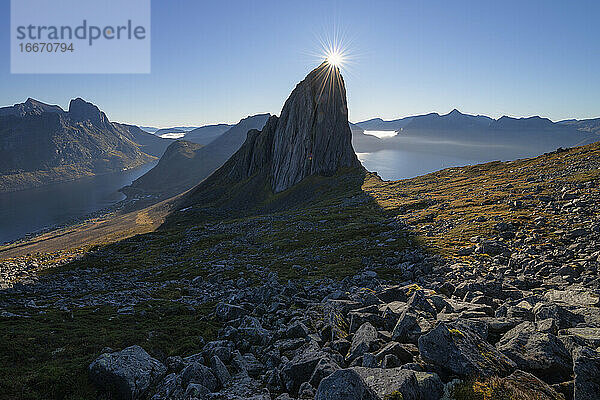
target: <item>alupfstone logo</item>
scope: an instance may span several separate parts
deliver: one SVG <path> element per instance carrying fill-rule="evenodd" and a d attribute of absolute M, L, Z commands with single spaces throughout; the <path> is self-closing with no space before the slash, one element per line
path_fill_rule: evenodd
<path fill-rule="evenodd" d="M 42 0 L 11 0 L 11 73 L 150 73 L 150 0 L 60 0 L 56 1 Z"/>

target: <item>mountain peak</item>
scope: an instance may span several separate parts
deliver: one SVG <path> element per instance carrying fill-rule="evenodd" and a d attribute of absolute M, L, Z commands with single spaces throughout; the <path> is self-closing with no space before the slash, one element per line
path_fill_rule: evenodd
<path fill-rule="evenodd" d="M 50 105 L 34 99 L 33 98 L 29 98 L 23 103 L 16 104 L 12 106 L 0 108 L 0 116 L 11 115 L 22 117 L 26 115 L 39 115 L 46 112 L 55 113 L 61 113 L 65 111 L 62 108 L 56 105 Z"/>
<path fill-rule="evenodd" d="M 71 118 L 76 121 L 89 121 L 96 124 L 100 123 L 101 124 L 108 123 L 108 120 L 106 116 L 97 106 L 78 97 L 70 101 L 68 112 Z"/>
<path fill-rule="evenodd" d="M 331 175 L 340 167 L 356 167 L 360 166 L 351 144 L 352 135 L 348 123 L 348 113 L 344 80 L 338 68 L 324 63 L 312 71 L 294 89 L 285 103 L 274 134 L 273 144 L 272 185 L 273 192 L 280 192 L 299 182 L 307 176 L 316 174 Z"/>
<path fill-rule="evenodd" d="M 238 151 L 217 170 L 188 194 L 183 204 L 219 204 L 220 208 L 235 207 L 238 211 L 252 207 L 268 199 L 271 194 L 284 191 L 299 183 L 305 178 L 315 175 L 332 176 L 340 169 L 349 168 L 362 168 L 352 147 L 352 135 L 349 125 L 344 81 L 339 70 L 324 63 L 309 73 L 293 90 L 283 107 L 280 117 L 271 116 L 261 131 L 255 130 L 248 131 L 246 140 Z"/>

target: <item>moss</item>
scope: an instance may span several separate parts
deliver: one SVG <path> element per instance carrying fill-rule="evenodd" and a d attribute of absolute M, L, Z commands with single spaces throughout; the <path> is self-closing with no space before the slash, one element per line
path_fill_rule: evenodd
<path fill-rule="evenodd" d="M 387 394 L 384 396 L 384 400 L 403 400 L 404 398 L 401 392 L 399 391 L 394 391 L 391 393 Z"/>
<path fill-rule="evenodd" d="M 160 359 L 173 355 L 189 355 L 199 351 L 202 343 L 200 337 L 211 340 L 220 326 L 201 317 L 215 306 L 208 304 L 199 309 L 192 311 L 181 305 L 159 301 L 145 304 L 135 308 L 133 315 L 118 315 L 113 307 L 83 308 L 71 312 L 51 311 L 27 318 L 3 319 L 0 324 L 0 398 L 13 399 L 47 399 L 51 398 L 72 399 L 88 399 L 97 397 L 95 390 L 87 381 L 87 367 L 100 353 L 104 346 L 119 349 L 135 344 L 141 345 L 151 354 Z"/>

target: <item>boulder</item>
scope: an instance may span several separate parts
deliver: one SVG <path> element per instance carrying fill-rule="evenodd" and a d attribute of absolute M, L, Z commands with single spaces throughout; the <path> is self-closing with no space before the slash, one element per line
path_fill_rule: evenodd
<path fill-rule="evenodd" d="M 327 378 L 323 379 L 319 385 L 315 396 L 315 400 L 381 400 L 373 390 L 366 384 L 361 376 L 354 369 L 341 369 L 328 376 Z"/>
<path fill-rule="evenodd" d="M 476 376 L 505 376 L 511 373 L 515 368 L 515 363 L 475 333 L 467 329 L 456 329 L 448 327 L 445 323 L 440 323 L 433 330 L 419 338 L 418 345 L 421 357 L 425 361 L 435 365 L 442 371 L 463 377 Z"/>
<path fill-rule="evenodd" d="M 301 384 L 310 380 L 317 365 L 321 360 L 329 358 L 329 355 L 321 351 L 315 343 L 309 343 L 308 344 L 297 350 L 295 355 L 291 360 L 284 364 L 281 370 L 281 377 L 284 384 L 289 393 L 295 395 L 298 391 Z"/>
<path fill-rule="evenodd" d="M 374 345 L 377 341 L 378 336 L 377 331 L 370 323 L 366 322 L 357 330 L 353 337 L 349 351 L 347 357 L 346 357 L 349 362 L 360 356 L 372 350 Z"/>
<path fill-rule="evenodd" d="M 570 379 L 572 367 L 572 360 L 568 351 L 565 346 L 559 338 L 552 334 L 538 332 L 534 323 L 526 321 L 518 325 L 506 333 L 497 344 L 497 348 L 515 362 L 518 368 L 534 374 L 549 383 L 559 383 Z"/>
<path fill-rule="evenodd" d="M 181 373 L 183 387 L 187 387 L 190 383 L 194 383 L 199 384 L 207 388 L 212 392 L 216 391 L 218 387 L 218 383 L 217 380 L 209 368 L 199 363 L 192 363 L 185 367 Z"/>
<path fill-rule="evenodd" d="M 360 375 L 363 380 L 381 399 L 389 398 L 401 392 L 403 400 L 420 400 L 420 388 L 414 371 L 397 368 L 388 369 L 374 368 L 354 367 L 353 369 Z"/>
<path fill-rule="evenodd" d="M 588 400 L 597 399 L 600 394 L 600 355 L 598 352 L 586 347 L 576 348 L 573 354 L 574 365 L 573 369 L 575 377 L 574 384 L 574 400 Z"/>
<path fill-rule="evenodd" d="M 121 351 L 110 353 L 104 353 L 89 365 L 89 377 L 92 383 L 102 392 L 108 392 L 114 399 L 137 399 L 142 398 L 150 386 L 156 381 L 164 376 L 167 370 L 165 366 L 157 360 L 151 357 L 144 349 L 136 345 L 127 348 Z"/>
<path fill-rule="evenodd" d="M 502 388 L 516 398 L 533 398 L 537 400 L 564 400 L 564 396 L 555 391 L 553 388 L 533 375 L 529 373 L 519 370 L 517 370 L 502 380 Z"/>
<path fill-rule="evenodd" d="M 223 321 L 229 321 L 240 318 L 248 314 L 248 312 L 243 307 L 222 302 L 217 304 L 215 308 L 215 314 L 217 318 Z"/>
<path fill-rule="evenodd" d="M 218 356 L 213 356 L 210 361 L 210 366 L 213 374 L 221 386 L 225 386 L 231 378 L 230 374 L 226 367 Z"/>

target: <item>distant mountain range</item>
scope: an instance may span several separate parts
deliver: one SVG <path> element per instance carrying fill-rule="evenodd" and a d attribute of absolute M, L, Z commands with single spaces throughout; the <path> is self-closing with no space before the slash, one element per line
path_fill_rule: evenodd
<path fill-rule="evenodd" d="M 171 141 L 150 134 L 135 126 L 110 122 L 104 113 L 96 106 L 79 98 L 70 101 L 68 112 L 55 105 L 49 105 L 30 98 L 23 103 L 0 109 L 0 192 L 12 191 L 104 173 L 137 167 L 160 157 Z"/>
<path fill-rule="evenodd" d="M 571 147 L 590 143 L 600 140 L 600 119 L 593 120 L 554 122 L 542 117 L 515 118 L 504 116 L 498 119 L 480 115 L 470 115 L 454 110 L 448 114 L 442 115 L 436 113 L 414 116 L 388 121 L 378 118 L 351 124 L 354 148 L 358 152 L 372 152 L 382 150 L 399 149 L 409 151 L 441 153 L 467 158 L 512 159 L 537 155 L 554 150 L 559 147 Z M 391 131 L 397 131 L 396 136 L 381 139 L 364 133 L 364 131 Z"/>
<path fill-rule="evenodd" d="M 122 190 L 127 196 L 134 196 L 142 194 L 153 194 L 163 198 L 180 193 L 194 186 L 207 177 L 229 159 L 241 146 L 246 139 L 248 131 L 254 129 L 262 129 L 271 114 L 259 114 L 243 119 L 237 124 L 220 134 L 218 132 L 225 129 L 227 125 L 217 125 L 202 127 L 188 133 L 185 138 L 190 134 L 193 139 L 205 138 L 211 135 L 217 135 L 217 137 L 205 146 L 199 143 L 183 140 L 171 144 L 157 165 L 147 173 Z"/>

